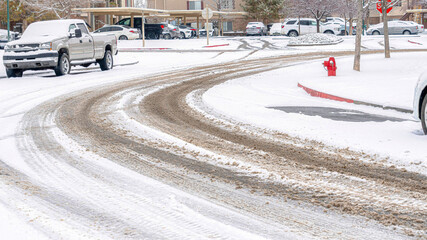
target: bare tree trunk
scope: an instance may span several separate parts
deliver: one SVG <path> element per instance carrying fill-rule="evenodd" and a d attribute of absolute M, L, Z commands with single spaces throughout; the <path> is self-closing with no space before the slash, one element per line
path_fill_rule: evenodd
<path fill-rule="evenodd" d="M 361 48 L 361 40 L 362 36 L 363 28 L 359 27 L 363 25 L 363 0 L 358 0 L 357 5 L 357 9 L 358 13 L 357 18 L 357 26 L 360 26 L 356 28 L 356 34 L 355 49 L 354 64 L 353 69 L 356 71 L 360 71 Z"/>
<path fill-rule="evenodd" d="M 382 0 L 383 23 L 384 39 L 385 57 L 386 58 L 390 58 L 390 51 L 389 32 L 388 28 L 387 11 L 387 0 Z"/>
<path fill-rule="evenodd" d="M 317 25 L 317 33 L 320 33 L 320 19 L 316 19 Z"/>
<path fill-rule="evenodd" d="M 353 18 L 350 18 L 349 21 L 349 35 L 352 36 L 353 34 L 353 23 L 352 25 L 353 21 Z"/>

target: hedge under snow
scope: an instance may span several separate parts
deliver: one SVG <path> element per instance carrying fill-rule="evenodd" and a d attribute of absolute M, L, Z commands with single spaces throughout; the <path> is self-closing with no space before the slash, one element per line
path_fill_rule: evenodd
<path fill-rule="evenodd" d="M 294 38 L 291 38 L 288 45 L 298 46 L 305 45 L 321 45 L 336 44 L 342 42 L 342 38 L 336 36 L 332 34 L 315 33 L 313 34 L 308 34 Z"/>

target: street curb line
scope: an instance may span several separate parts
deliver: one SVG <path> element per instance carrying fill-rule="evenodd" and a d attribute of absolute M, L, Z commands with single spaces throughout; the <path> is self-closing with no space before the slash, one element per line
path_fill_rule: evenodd
<path fill-rule="evenodd" d="M 144 51 L 148 51 L 165 50 L 169 50 L 172 48 L 121 48 L 120 47 L 119 52 L 131 52 Z"/>
<path fill-rule="evenodd" d="M 423 45 L 423 44 L 409 40 L 408 41 L 408 42 L 414 44 Z"/>
<path fill-rule="evenodd" d="M 204 48 L 212 48 L 216 47 L 229 46 L 229 44 L 222 44 L 220 45 L 214 45 L 208 46 L 204 46 Z"/>
<path fill-rule="evenodd" d="M 362 105 L 374 107 L 381 108 L 385 110 L 394 110 L 399 112 L 412 114 L 414 110 L 401 108 L 396 107 L 386 106 L 355 100 L 341 97 L 321 92 L 307 87 L 299 83 L 298 82 L 298 87 L 302 88 L 303 89 L 309 94 L 314 97 L 316 97 L 337 101 L 351 103 L 359 105 Z"/>

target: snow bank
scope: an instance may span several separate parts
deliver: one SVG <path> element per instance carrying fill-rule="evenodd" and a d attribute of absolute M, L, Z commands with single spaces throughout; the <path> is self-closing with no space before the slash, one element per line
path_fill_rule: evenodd
<path fill-rule="evenodd" d="M 290 39 L 288 46 L 303 46 L 322 45 L 326 45 L 337 44 L 343 41 L 342 38 L 336 36 L 331 34 L 326 34 L 317 33 L 313 34 L 309 34 L 305 35 L 295 38 Z"/>

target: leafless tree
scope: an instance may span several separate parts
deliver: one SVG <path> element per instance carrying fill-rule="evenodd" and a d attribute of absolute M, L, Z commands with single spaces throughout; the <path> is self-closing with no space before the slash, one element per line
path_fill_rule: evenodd
<path fill-rule="evenodd" d="M 89 7 L 93 4 L 100 3 L 106 3 L 102 0 L 22 0 L 22 2 L 33 9 L 35 14 L 40 16 L 48 13 L 52 13 L 59 19 L 70 18 L 73 8 L 84 7 Z"/>
<path fill-rule="evenodd" d="M 309 16 L 310 16 L 316 19 L 317 23 L 317 32 L 320 32 L 320 20 L 324 17 L 336 11 L 339 7 L 337 4 L 338 0 L 293 0 L 293 13 L 294 17 Z"/>
<path fill-rule="evenodd" d="M 390 48 L 389 33 L 388 26 L 387 9 L 388 9 L 394 6 L 400 2 L 402 1 L 400 0 L 381 0 L 381 5 L 383 21 L 384 41 L 385 54 L 385 58 L 390 58 Z"/>
<path fill-rule="evenodd" d="M 356 31 L 355 48 L 355 52 L 353 69 L 357 71 L 360 71 L 361 48 L 361 44 L 363 29 L 363 20 L 366 16 L 368 14 L 366 14 L 369 10 L 370 6 L 375 3 L 376 0 L 352 0 L 356 3 L 357 11 L 357 26 Z"/>

